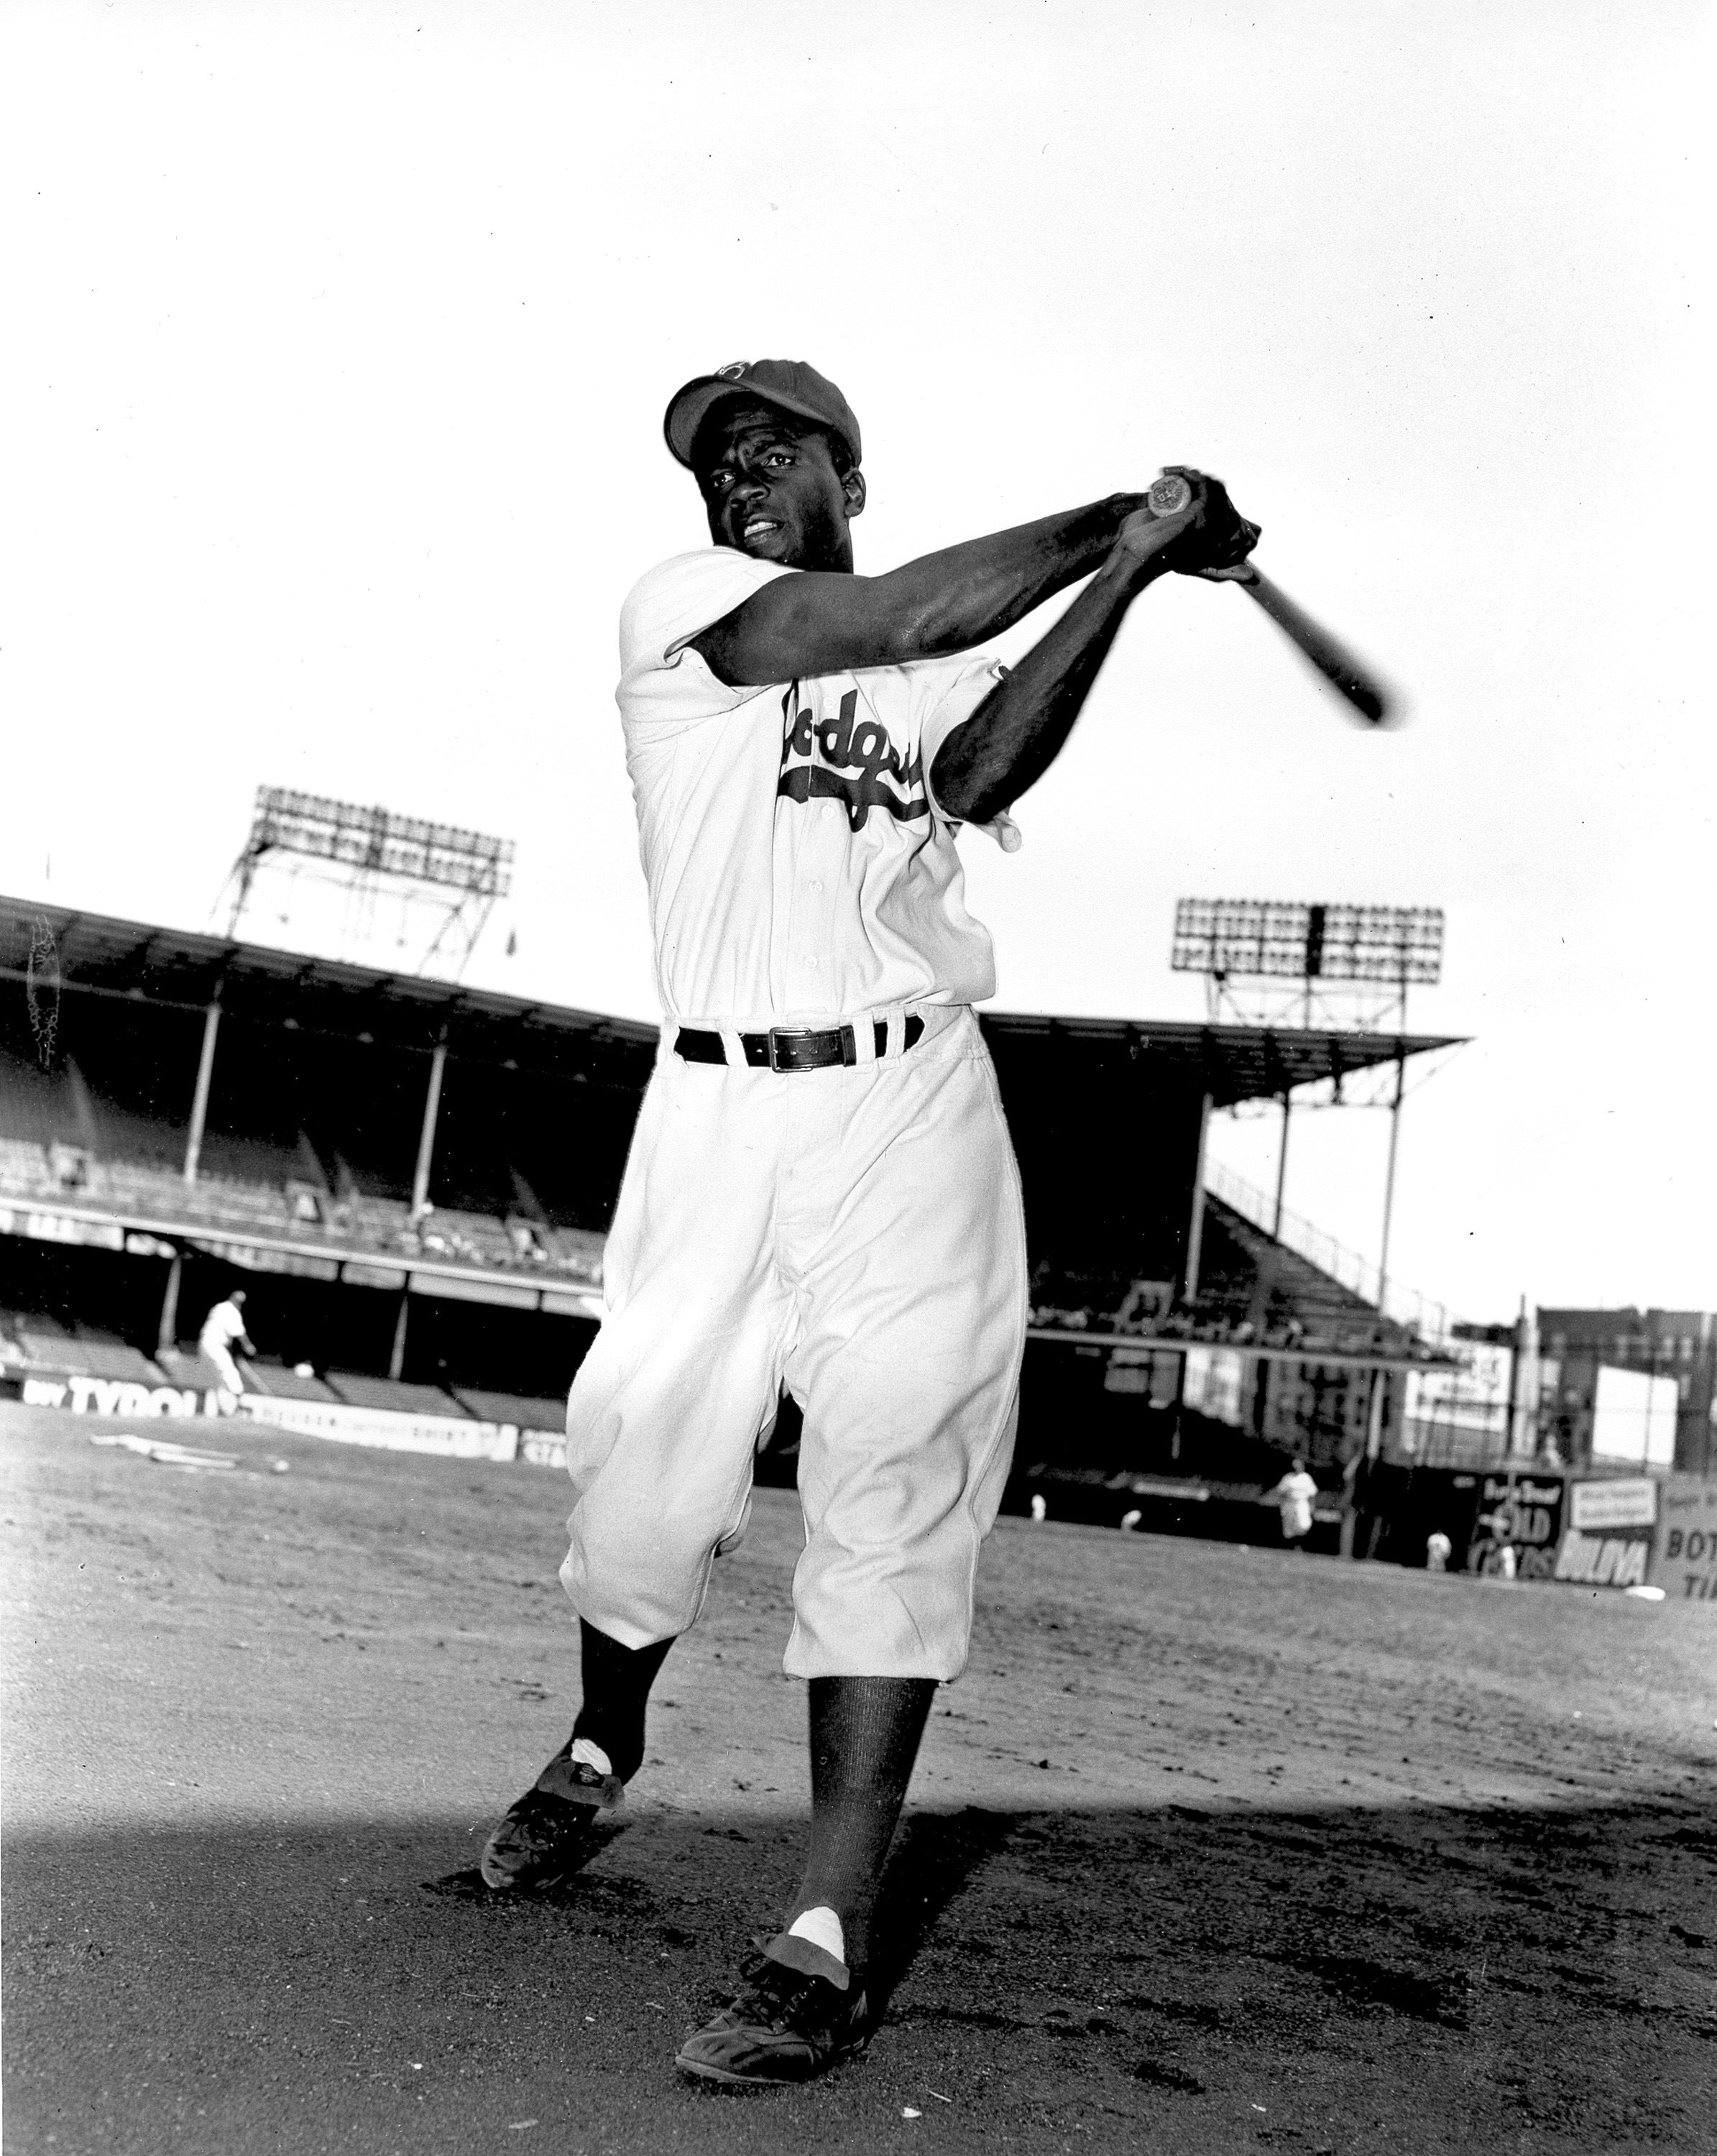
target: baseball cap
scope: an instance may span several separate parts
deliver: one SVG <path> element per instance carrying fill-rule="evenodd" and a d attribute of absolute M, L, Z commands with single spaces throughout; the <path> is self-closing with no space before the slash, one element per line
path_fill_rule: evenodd
<path fill-rule="evenodd" d="M 842 439 L 856 464 L 862 455 L 857 418 L 838 388 L 805 362 L 763 358 L 755 362 L 733 362 L 685 384 L 670 401 L 663 426 L 668 445 L 676 459 L 690 470 L 692 443 L 703 420 L 717 403 L 736 395 L 751 398 L 810 421 Z"/>

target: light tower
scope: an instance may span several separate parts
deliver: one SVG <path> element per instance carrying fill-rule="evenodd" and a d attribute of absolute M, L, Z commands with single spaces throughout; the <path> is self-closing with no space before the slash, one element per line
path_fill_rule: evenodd
<path fill-rule="evenodd" d="M 290 927 L 295 941 L 334 946 L 333 955 L 418 974 L 430 971 L 458 979 L 496 903 L 510 891 L 514 846 L 511 840 L 400 815 L 383 807 L 358 805 L 266 785 L 259 788 L 251 830 L 222 891 L 233 893 L 225 933 L 236 939 L 245 919 Z"/>
<path fill-rule="evenodd" d="M 1394 1032 L 1401 1044 L 1396 1058 L 1378 1270 L 1378 1305 L 1382 1307 L 1385 1293 L 1406 1060 L 1405 1032 L 1409 987 L 1435 985 L 1440 978 L 1445 926 L 1442 908 L 1185 898 L 1176 903 L 1171 968 L 1205 974 L 1209 1019 L 1256 1026 L 1310 1028 L 1318 1023 L 1366 1033 Z M 1275 1234 L 1281 1235 L 1291 1097 L 1284 1089 L 1275 1201 Z"/>

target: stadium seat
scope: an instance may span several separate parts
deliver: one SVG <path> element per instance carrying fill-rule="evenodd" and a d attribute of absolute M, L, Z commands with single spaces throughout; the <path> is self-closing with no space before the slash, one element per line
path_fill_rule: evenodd
<path fill-rule="evenodd" d="M 467 1412 L 453 1395 L 437 1387 L 393 1380 L 344 1371 L 329 1370 L 326 1374 L 326 1385 L 337 1399 L 352 1406 L 388 1412 L 463 1418 Z"/>
<path fill-rule="evenodd" d="M 481 1421 L 513 1424 L 522 1429 L 561 1433 L 565 1427 L 565 1403 L 563 1398 L 543 1399 L 460 1386 L 452 1389 L 454 1396 L 466 1411 Z"/>
<path fill-rule="evenodd" d="M 314 1376 L 303 1377 L 283 1365 L 239 1358 L 239 1368 L 254 1391 L 265 1397 L 310 1402 L 336 1403 L 339 1397 L 321 1379 Z"/>
<path fill-rule="evenodd" d="M 152 1389 L 169 1382 L 158 1366 L 139 1351 L 116 1337 L 72 1334 L 57 1327 L 50 1329 L 41 1318 L 33 1315 L 18 1320 L 13 1333 L 22 1352 L 25 1370 L 138 1383 Z"/>

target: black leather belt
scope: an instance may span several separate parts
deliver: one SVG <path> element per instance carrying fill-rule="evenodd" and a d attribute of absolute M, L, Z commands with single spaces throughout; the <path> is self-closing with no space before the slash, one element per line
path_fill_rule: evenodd
<path fill-rule="evenodd" d="M 738 1036 L 747 1065 L 786 1073 L 857 1064 L 856 1045 L 853 1026 L 820 1031 L 773 1029 L 767 1034 L 743 1034 Z M 699 1063 L 725 1064 L 727 1058 L 722 1034 L 681 1027 L 676 1034 L 674 1050 L 685 1060 Z M 911 1014 L 904 1021 L 902 1052 L 912 1048 L 924 1033 L 923 1019 Z M 876 1054 L 880 1061 L 887 1053 L 888 1027 L 885 1021 L 874 1024 Z"/>

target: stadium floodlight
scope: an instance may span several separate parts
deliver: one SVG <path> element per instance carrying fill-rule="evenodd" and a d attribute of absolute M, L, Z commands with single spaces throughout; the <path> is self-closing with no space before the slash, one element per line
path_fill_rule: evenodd
<path fill-rule="evenodd" d="M 1436 985 L 1441 978 L 1444 927 L 1442 909 L 1233 900 L 1183 899 L 1176 903 L 1171 969 L 1205 974 L 1214 1016 L 1226 1002 L 1236 1002 L 1231 981 L 1293 981 L 1303 993 L 1303 1025 L 1309 1029 L 1319 992 L 1339 988 L 1342 1002 L 1385 1004 L 1404 1034 L 1409 985 Z M 1390 1241 L 1407 1044 L 1402 1038 L 1397 1045 L 1378 1269 L 1377 1303 L 1382 1308 L 1387 1287 Z M 1276 1192 L 1277 1232 L 1283 1219 L 1291 1087 L 1283 1087 Z M 1338 1075 L 1334 1098 L 1342 1098 Z"/>
<path fill-rule="evenodd" d="M 1308 983 L 1435 985 L 1440 978 L 1444 927 L 1442 909 L 1231 900 L 1182 899 L 1176 905 L 1171 968 L 1216 978 L 1285 978 Z"/>
<path fill-rule="evenodd" d="M 498 901 L 510 894 L 515 847 L 512 840 L 397 814 L 388 808 L 353 803 L 278 787 L 258 788 L 251 829 L 228 880 L 234 896 L 226 933 L 235 939 L 260 875 L 276 887 L 272 916 L 301 935 L 312 932 L 303 915 L 321 919 L 331 904 L 340 908 L 338 922 L 325 921 L 344 953 L 348 944 L 373 957 L 383 912 L 398 919 L 388 942 L 387 963 L 397 967 L 401 951 L 418 973 L 452 963 L 457 978 Z M 300 878 L 323 891 L 326 902 L 318 909 L 311 891 L 301 890 Z"/>
<path fill-rule="evenodd" d="M 397 875 L 491 899 L 510 892 L 513 841 L 400 815 L 383 807 L 358 805 L 279 788 L 260 787 L 246 855 L 254 860 L 276 850 L 337 863 L 359 871 Z"/>

